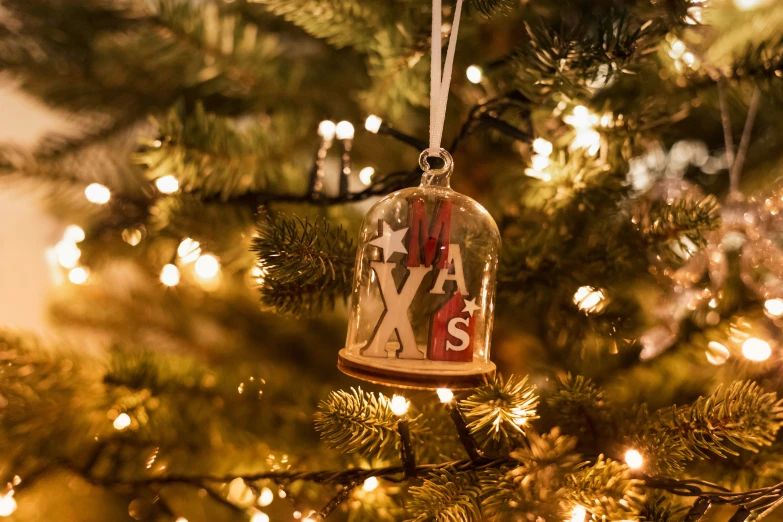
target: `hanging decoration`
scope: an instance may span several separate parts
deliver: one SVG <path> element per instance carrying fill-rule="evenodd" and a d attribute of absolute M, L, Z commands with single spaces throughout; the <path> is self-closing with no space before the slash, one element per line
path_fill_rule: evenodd
<path fill-rule="evenodd" d="M 450 188 L 453 160 L 449 152 L 440 147 L 461 9 L 462 0 L 457 1 L 445 66 L 441 80 L 441 0 L 433 0 L 430 135 L 429 147 L 420 155 L 419 165 L 423 173 L 420 185 L 389 194 L 372 207 L 363 220 L 354 275 L 351 309 L 346 345 L 339 353 L 338 366 L 344 373 L 375 382 L 413 388 L 467 388 L 480 383 L 496 369 L 489 358 L 500 235 L 494 220 L 480 204 Z M 443 165 L 435 169 L 430 163 L 432 157 L 439 158 Z"/>

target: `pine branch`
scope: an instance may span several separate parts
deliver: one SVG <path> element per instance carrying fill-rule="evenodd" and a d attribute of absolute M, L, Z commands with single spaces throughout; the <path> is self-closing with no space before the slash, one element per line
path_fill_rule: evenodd
<path fill-rule="evenodd" d="M 445 522 L 478 522 L 481 518 L 481 513 L 479 500 L 482 492 L 478 482 L 478 475 L 473 472 L 461 472 L 448 468 L 430 473 L 424 480 L 422 485 L 411 487 L 410 491 L 412 498 L 407 507 L 411 515 L 410 522 L 419 522 L 427 520 L 435 520 Z"/>
<path fill-rule="evenodd" d="M 332 229 L 326 219 L 319 219 L 312 223 L 297 217 L 280 216 L 275 219 L 265 218 L 261 221 L 252 247 L 258 257 L 258 264 L 266 273 L 260 289 L 263 304 L 279 312 L 296 314 L 316 313 L 340 299 L 344 299 L 350 294 L 355 253 L 355 246 L 342 228 Z"/>
<path fill-rule="evenodd" d="M 567 496 L 576 503 L 581 505 L 595 517 L 613 520 L 631 520 L 637 518 L 644 498 L 641 489 L 642 481 L 632 478 L 630 470 L 623 464 L 600 456 L 595 463 L 585 466 L 568 476 L 566 480 Z"/>
<path fill-rule="evenodd" d="M 525 434 L 525 426 L 528 421 L 538 418 L 536 414 L 536 408 L 538 404 L 538 397 L 535 393 L 535 387 L 528 384 L 527 377 L 519 378 L 512 376 L 506 381 L 500 376 L 496 376 L 492 381 L 481 387 L 474 390 L 472 394 L 460 402 L 460 406 L 472 433 L 481 445 L 491 442 L 498 443 L 502 446 L 509 446 L 514 439 Z"/>
<path fill-rule="evenodd" d="M 610 415 L 608 404 L 603 391 L 590 379 L 580 376 L 567 375 L 558 380 L 556 390 L 544 400 L 552 417 L 550 422 L 561 427 L 567 433 L 597 441 L 600 437 L 599 432 L 601 428 L 606 425 Z"/>
<path fill-rule="evenodd" d="M 381 394 L 375 394 L 352 388 L 350 392 L 340 391 L 332 392 L 328 398 L 319 404 L 319 410 L 315 415 L 315 426 L 322 438 L 329 446 L 348 453 L 357 452 L 364 456 L 386 459 L 399 450 L 400 438 L 397 430 L 398 418 L 391 409 L 391 399 Z M 411 435 L 415 439 L 422 432 L 414 417 L 410 422 Z"/>

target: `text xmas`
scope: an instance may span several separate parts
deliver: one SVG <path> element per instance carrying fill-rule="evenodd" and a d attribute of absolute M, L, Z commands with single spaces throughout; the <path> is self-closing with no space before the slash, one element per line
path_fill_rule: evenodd
<path fill-rule="evenodd" d="M 475 298 L 468 300 L 469 294 L 465 281 L 462 258 L 459 244 L 450 243 L 452 201 L 444 199 L 438 201 L 431 220 L 427 225 L 425 201 L 417 196 L 408 199 L 409 207 L 408 227 L 394 230 L 385 222 L 379 221 L 379 236 L 369 243 L 381 250 L 382 261 L 370 262 L 377 279 L 385 309 L 368 343 L 361 351 L 362 355 L 372 357 L 394 357 L 408 359 L 423 359 L 468 362 L 472 361 L 475 326 L 474 313 L 480 309 Z M 432 317 L 426 354 L 417 344 L 408 311 L 428 273 L 437 272 L 429 294 L 445 294 L 444 286 L 447 281 L 455 281 L 456 291 Z M 407 254 L 407 274 L 398 288 L 391 273 L 398 263 L 388 261 L 396 253 Z M 388 341 L 395 332 L 399 340 L 399 344 Z M 403 243 L 407 235 L 407 248 Z"/>

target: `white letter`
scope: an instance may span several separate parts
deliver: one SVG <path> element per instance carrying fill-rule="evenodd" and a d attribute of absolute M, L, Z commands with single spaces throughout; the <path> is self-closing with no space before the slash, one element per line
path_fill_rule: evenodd
<path fill-rule="evenodd" d="M 372 262 L 371 266 L 377 275 L 385 310 L 376 329 L 367 345 L 361 351 L 362 355 L 373 357 L 394 357 L 414 359 L 424 359 L 425 353 L 418 349 L 407 311 L 425 275 L 432 270 L 432 266 L 428 267 L 412 267 L 408 269 L 409 273 L 403 284 L 402 288 L 398 294 L 392 274 L 395 263 Z M 397 354 L 398 347 L 393 344 L 386 344 L 395 329 L 400 341 L 401 350 Z"/>
<path fill-rule="evenodd" d="M 446 350 L 461 351 L 466 349 L 470 342 L 470 338 L 468 332 L 458 328 L 457 324 L 463 324 L 467 327 L 469 324 L 469 319 L 465 318 L 455 317 L 449 321 L 447 329 L 449 334 L 450 335 L 460 340 L 461 344 L 457 346 L 450 343 L 447 338 L 446 343 Z"/>

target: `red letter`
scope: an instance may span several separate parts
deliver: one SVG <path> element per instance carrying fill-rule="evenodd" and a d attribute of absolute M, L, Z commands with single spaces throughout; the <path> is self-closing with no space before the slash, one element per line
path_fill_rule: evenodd
<path fill-rule="evenodd" d="M 448 268 L 451 211 L 453 202 L 447 199 L 439 200 L 436 204 L 433 219 L 425 229 L 426 209 L 424 200 L 420 197 L 412 197 L 408 199 L 409 207 L 409 238 L 407 267 L 419 267 L 422 261 L 420 256 L 421 238 L 424 238 L 424 266 L 432 266 L 434 261 L 438 269 Z"/>

